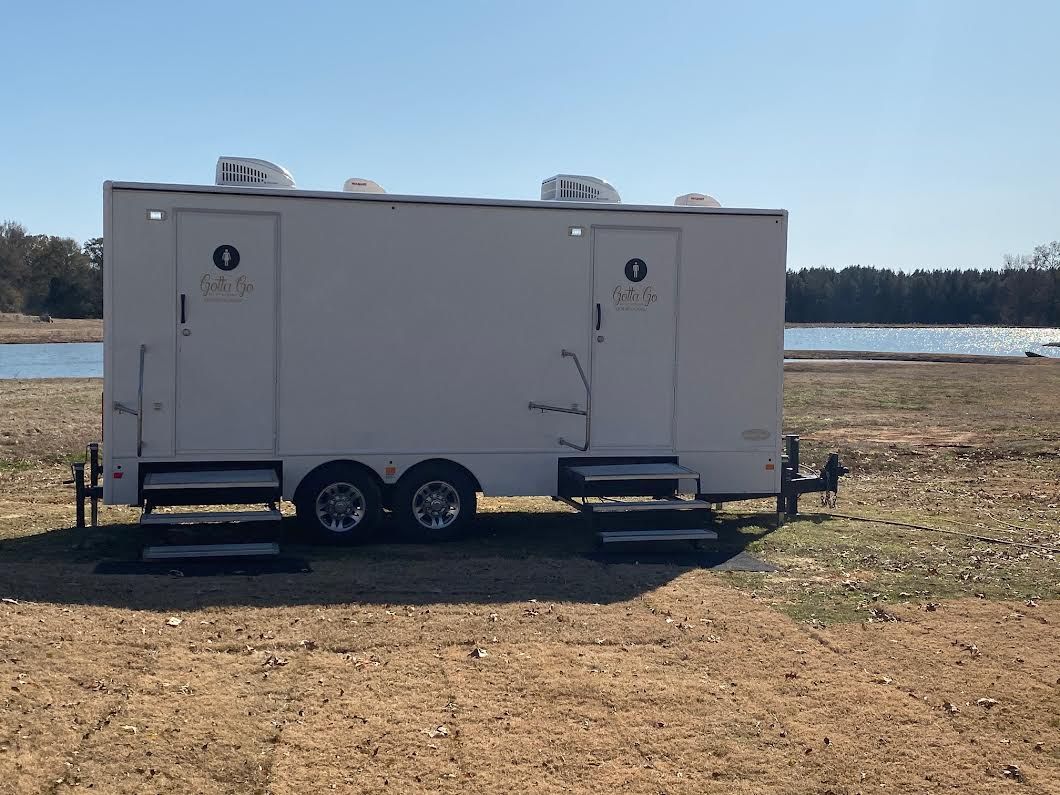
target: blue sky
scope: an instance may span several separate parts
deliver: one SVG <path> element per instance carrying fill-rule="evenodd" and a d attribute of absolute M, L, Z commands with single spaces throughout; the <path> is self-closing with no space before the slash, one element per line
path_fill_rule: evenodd
<path fill-rule="evenodd" d="M 31 3 L 5 3 L 0 41 L 0 74 L 4 75 L 0 140 L 0 218 L 20 221 L 32 231 L 86 238 L 101 234 L 101 184 L 104 179 L 210 183 L 219 153 L 264 157 L 289 167 L 301 187 L 337 190 L 348 175 L 370 177 L 396 193 L 536 198 L 540 179 L 561 171 L 606 176 L 630 203 L 670 203 L 677 194 L 698 190 L 716 195 L 726 206 L 783 207 L 791 211 L 789 265 L 996 266 L 1003 256 L 1060 237 L 1060 2 L 712 3 L 273 3 Z"/>

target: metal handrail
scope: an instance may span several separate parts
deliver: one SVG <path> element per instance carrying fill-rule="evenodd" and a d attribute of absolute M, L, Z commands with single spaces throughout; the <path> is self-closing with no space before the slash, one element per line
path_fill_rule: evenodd
<path fill-rule="evenodd" d="M 572 358 L 580 376 L 586 391 L 586 409 L 567 408 L 538 403 L 531 401 L 528 406 L 529 410 L 539 410 L 543 413 L 547 411 L 585 416 L 585 445 L 579 445 L 569 441 L 563 437 L 558 438 L 558 444 L 583 452 L 589 450 L 591 434 L 591 388 L 590 383 L 576 353 L 563 349 L 560 355 L 565 358 Z"/>
<path fill-rule="evenodd" d="M 144 367 L 146 345 L 142 344 L 139 347 L 139 361 L 138 384 L 137 408 L 133 409 L 117 401 L 113 402 L 113 409 L 119 413 L 125 413 L 133 415 L 137 417 L 137 456 L 140 457 L 142 453 L 143 439 L 143 401 Z"/>

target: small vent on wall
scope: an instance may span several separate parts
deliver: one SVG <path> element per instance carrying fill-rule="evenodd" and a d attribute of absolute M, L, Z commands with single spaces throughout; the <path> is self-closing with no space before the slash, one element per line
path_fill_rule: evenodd
<path fill-rule="evenodd" d="M 283 187 L 294 188 L 295 184 L 291 174 L 284 168 L 268 161 L 250 158 L 230 157 L 220 157 L 217 162 L 215 180 L 215 184 L 232 186 Z"/>
<path fill-rule="evenodd" d="M 616 203 L 621 201 L 619 194 L 612 185 L 605 180 L 589 176 L 560 174 L 542 181 L 540 196 L 542 200 L 603 202 Z"/>

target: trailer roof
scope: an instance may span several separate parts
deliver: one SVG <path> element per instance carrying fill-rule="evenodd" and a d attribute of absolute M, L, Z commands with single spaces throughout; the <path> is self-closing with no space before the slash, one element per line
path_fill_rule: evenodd
<path fill-rule="evenodd" d="M 543 209 L 561 209 L 627 212 L 653 212 L 691 214 L 787 216 L 787 211 L 782 209 L 716 208 L 657 205 L 637 205 L 617 203 L 557 201 L 551 200 L 516 200 L 481 198 L 358 193 L 339 191 L 318 191 L 287 188 L 258 188 L 206 185 L 194 185 L 108 181 L 104 183 L 105 189 L 190 193 L 280 197 L 379 202 L 507 207 L 523 207 Z"/>

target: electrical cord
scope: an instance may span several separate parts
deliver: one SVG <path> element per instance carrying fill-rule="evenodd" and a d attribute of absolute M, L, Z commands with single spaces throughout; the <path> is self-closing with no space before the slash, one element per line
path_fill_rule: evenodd
<path fill-rule="evenodd" d="M 1053 554 L 1060 554 L 1060 549 L 1032 544 L 1008 539 L 1001 539 L 946 529 L 888 519 L 876 518 L 845 514 L 828 511 L 823 513 L 828 516 L 856 521 L 881 524 L 931 532 L 960 537 L 991 543 L 1015 546 Z"/>

